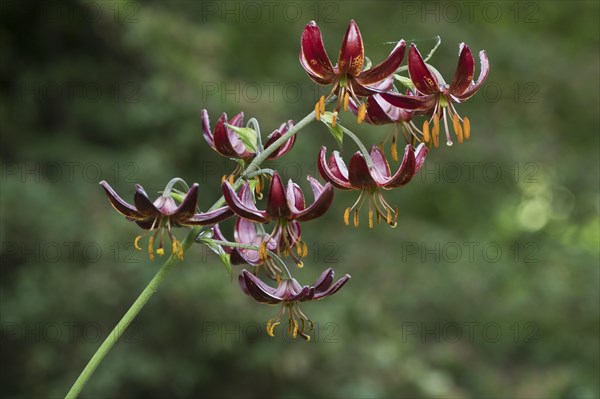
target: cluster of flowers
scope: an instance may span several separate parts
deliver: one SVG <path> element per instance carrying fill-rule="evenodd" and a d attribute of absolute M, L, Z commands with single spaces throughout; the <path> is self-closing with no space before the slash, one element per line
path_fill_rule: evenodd
<path fill-rule="evenodd" d="M 259 170 L 250 175 L 246 168 L 265 150 L 269 154 L 264 160 L 281 158 L 293 148 L 296 138 L 294 121 L 287 121 L 269 135 L 263 146 L 257 121 L 253 119 L 244 128 L 244 113 L 239 113 L 229 120 L 223 112 L 212 130 L 207 110 L 201 112 L 204 138 L 215 151 L 223 156 L 237 161 L 238 167 L 228 176 L 223 176 L 221 188 L 226 205 L 197 213 L 198 185 L 194 184 L 183 192 L 177 192 L 172 187 L 181 179 L 173 179 L 156 201 L 152 202 L 142 187 L 137 185 L 132 206 L 120 198 L 107 182 L 101 182 L 111 203 L 118 212 L 148 231 L 148 253 L 152 260 L 155 254 L 164 255 L 163 240 L 166 231 L 172 245 L 172 256 L 183 259 L 184 248 L 171 231 L 173 227 L 210 226 L 198 236 L 208 237 L 227 257 L 232 264 L 246 264 L 254 266 L 253 273 L 243 269 L 239 277 L 239 284 L 244 293 L 261 303 L 282 305 L 278 315 L 267 322 L 267 333 L 272 336 L 285 312 L 289 315 L 288 331 L 292 337 L 300 336 L 308 340 L 313 324 L 299 308 L 299 302 L 318 300 L 336 293 L 351 277 L 346 275 L 334 283 L 333 269 L 326 269 L 312 286 L 301 286 L 291 275 L 284 260 L 290 260 L 300 268 L 308 251 L 306 243 L 302 240 L 300 223 L 315 219 L 323 215 L 332 204 L 335 189 L 360 191 L 357 201 L 344 211 L 344 222 L 359 227 L 359 209 L 368 202 L 368 224 L 370 228 L 382 221 L 395 228 L 398 211 L 383 198 L 381 190 L 390 190 L 407 184 L 423 165 L 429 149 L 439 145 L 440 123 L 444 126 L 447 144 L 453 144 L 448 125 L 450 119 L 458 143 L 470 137 L 470 123 L 468 118 L 459 116 L 454 107 L 475 94 L 487 77 L 489 66 L 485 51 L 480 52 L 481 71 L 477 82 L 473 82 L 474 66 L 473 56 L 467 44 L 460 44 L 458 64 L 452 84 L 446 84 L 439 72 L 424 60 L 414 44 L 410 46 L 407 67 L 409 78 L 398 76 L 407 44 L 402 39 L 383 62 L 372 67 L 365 58 L 362 38 L 356 22 L 350 21 L 339 54 L 337 65 L 333 66 L 325 50 L 320 30 L 314 21 L 305 26 L 301 39 L 300 63 L 314 83 L 332 86 L 329 95 L 321 97 L 315 106 L 314 119 L 323 121 L 331 129 L 340 128 L 338 114 L 342 108 L 357 115 L 358 121 L 375 125 L 394 124 L 401 129 L 407 143 L 398 169 L 393 174 L 381 145 L 373 145 L 370 152 L 358 141 L 360 149 L 350 159 L 348 168 L 337 150 L 328 157 L 326 148 L 322 147 L 318 155 L 318 170 L 325 184 L 307 175 L 315 200 L 308 206 L 301 187 L 290 179 L 285 186 L 277 171 Z M 234 241 L 228 241 L 222 233 L 218 223 L 235 215 Z M 265 178 L 271 178 L 264 210 L 258 209 L 257 201 L 261 199 Z M 396 146 L 398 128 L 392 140 L 391 154 L 394 161 L 398 161 Z M 278 285 L 274 288 L 258 278 L 259 271 Z M 427 116 L 420 129 L 412 119 L 419 115 Z M 395 85 L 396 80 L 406 87 L 405 93 L 400 93 Z M 336 104 L 332 112 L 326 112 L 326 106 L 330 101 Z M 134 243 L 137 250 L 143 236 L 137 236 Z M 270 224 L 274 227 L 267 232 L 264 227 Z"/>

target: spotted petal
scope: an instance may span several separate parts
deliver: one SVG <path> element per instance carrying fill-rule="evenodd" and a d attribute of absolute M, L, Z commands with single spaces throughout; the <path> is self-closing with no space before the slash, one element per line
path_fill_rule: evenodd
<path fill-rule="evenodd" d="M 362 38 L 358 27 L 354 20 L 351 20 L 348 27 L 340 49 L 337 68 L 339 74 L 349 74 L 350 76 L 357 77 L 361 73 L 364 61 L 364 50 Z"/>
<path fill-rule="evenodd" d="M 462 95 L 469 87 L 473 79 L 474 69 L 474 62 L 472 54 L 469 48 L 465 43 L 460 43 L 459 59 L 453 80 L 449 88 L 450 93 L 456 96 Z"/>
<path fill-rule="evenodd" d="M 480 64 L 480 74 L 476 83 L 472 82 L 468 89 L 460 95 L 454 97 L 460 101 L 464 101 L 473 96 L 481 87 L 485 81 L 489 73 L 489 63 L 486 52 L 483 50 L 479 52 Z"/>
<path fill-rule="evenodd" d="M 332 83 L 335 76 L 334 69 L 324 47 L 322 37 L 320 30 L 315 22 L 311 21 L 305 28 L 302 34 L 301 40 L 300 63 L 309 75 L 316 83 L 324 85 Z"/>
<path fill-rule="evenodd" d="M 440 90 L 438 81 L 428 68 L 415 45 L 411 44 L 409 51 L 408 68 L 411 79 L 416 88 L 420 93 L 428 95 L 431 94 L 440 94 Z"/>

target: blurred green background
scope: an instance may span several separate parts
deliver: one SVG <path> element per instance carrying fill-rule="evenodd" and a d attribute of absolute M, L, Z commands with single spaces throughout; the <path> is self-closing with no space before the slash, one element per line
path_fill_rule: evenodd
<path fill-rule="evenodd" d="M 202 210 L 218 198 L 220 178 L 233 165 L 212 152 L 202 138 L 199 111 L 207 107 L 214 123 L 221 112 L 259 118 L 264 135 L 289 118 L 298 120 L 312 110 L 318 93 L 298 63 L 299 38 L 306 23 L 315 18 L 322 30 L 326 47 L 334 61 L 349 19 L 355 19 L 361 28 L 367 55 L 377 64 L 401 37 L 427 52 L 439 34 L 443 42 L 431 61 L 450 81 L 457 61 L 457 45 L 465 40 L 474 52 L 486 49 L 492 68 L 484 89 L 457 110 L 471 119 L 472 135 L 470 142 L 431 151 L 424 170 L 407 186 L 384 195 L 401 210 L 397 229 L 364 226 L 357 229 L 342 224 L 343 209 L 353 203 L 357 193 L 337 193 L 332 209 L 322 219 L 304 224 L 303 237 L 311 247 L 303 269 L 294 273 L 302 284 L 309 284 L 327 266 L 353 278 L 337 295 L 302 308 L 318 325 L 311 343 L 293 342 L 280 331 L 271 340 L 262 325 L 279 310 L 250 301 L 229 278 L 217 258 L 199 246 L 190 250 L 97 370 L 81 397 L 108 398 L 220 397 L 437 398 L 599 398 L 599 232 L 598 217 L 599 7 L 597 1 L 489 2 L 348 1 L 302 2 L 112 2 L 22 2 L 2 0 L 0 37 L 1 139 L 1 390 L 3 397 L 59 397 L 65 394 L 100 343 L 161 266 L 131 248 L 138 228 L 113 212 L 97 182 L 105 178 L 129 201 L 137 181 L 154 194 L 174 175 L 200 184 Z M 301 132 L 293 152 L 273 165 L 308 189 L 304 175 L 314 173 L 319 146 L 337 147 L 324 126 L 315 123 Z M 394 128 L 355 125 L 351 115 L 342 115 L 342 122 L 353 128 L 367 144 L 383 141 Z M 348 139 L 342 148 L 346 157 L 357 149 Z M 223 229 L 231 236 L 231 221 Z"/>

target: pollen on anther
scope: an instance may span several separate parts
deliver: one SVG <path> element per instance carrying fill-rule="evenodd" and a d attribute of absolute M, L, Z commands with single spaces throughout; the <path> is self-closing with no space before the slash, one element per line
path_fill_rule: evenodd
<path fill-rule="evenodd" d="M 139 251 L 140 249 L 141 251 L 141 247 L 139 246 L 139 242 L 142 237 L 142 235 L 140 235 L 136 237 L 134 241 L 134 245 L 135 249 Z"/>
<path fill-rule="evenodd" d="M 357 227 L 359 226 L 359 211 L 357 208 L 354 212 L 353 223 L 354 221 L 354 226 Z"/>
<path fill-rule="evenodd" d="M 349 96 L 349 92 L 346 91 L 344 95 L 343 102 L 344 111 L 348 111 Z"/>
<path fill-rule="evenodd" d="M 359 125 L 360 124 L 364 121 L 366 115 L 367 109 L 365 103 L 361 103 L 361 105 L 358 112 L 358 117 L 357 121 Z"/>
<path fill-rule="evenodd" d="M 154 250 L 153 248 L 154 238 L 152 235 L 149 240 L 148 251 L 150 260 L 154 260 Z"/>
<path fill-rule="evenodd" d="M 424 140 L 427 144 L 430 141 L 430 137 L 429 124 L 428 120 L 425 120 L 423 124 L 423 132 Z"/>
<path fill-rule="evenodd" d="M 349 225 L 350 224 L 349 220 L 349 216 L 351 211 L 351 208 L 346 208 L 345 212 L 344 213 L 344 221 L 345 225 Z"/>
<path fill-rule="evenodd" d="M 452 120 L 454 131 L 457 137 L 459 145 L 460 144 L 462 144 L 463 140 L 463 131 L 459 120 L 458 115 L 454 114 Z"/>
<path fill-rule="evenodd" d="M 470 137 L 470 121 L 467 116 L 463 118 L 464 133 L 464 137 L 467 141 Z"/>
<path fill-rule="evenodd" d="M 373 229 L 373 211 L 370 207 L 369 209 L 368 220 L 369 224 L 369 228 Z"/>

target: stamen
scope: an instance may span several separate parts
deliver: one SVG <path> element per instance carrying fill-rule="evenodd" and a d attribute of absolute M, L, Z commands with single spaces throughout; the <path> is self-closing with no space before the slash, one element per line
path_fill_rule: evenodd
<path fill-rule="evenodd" d="M 359 209 L 356 209 L 354 212 L 354 219 L 353 217 L 354 226 L 357 227 L 359 226 Z"/>
<path fill-rule="evenodd" d="M 349 92 L 346 91 L 344 95 L 343 103 L 344 111 L 348 111 L 349 96 Z"/>
<path fill-rule="evenodd" d="M 367 110 L 366 105 L 365 103 L 361 103 L 361 105 L 358 111 L 358 118 L 357 120 L 358 124 L 361 124 L 364 120 L 365 119 Z"/>
<path fill-rule="evenodd" d="M 464 137 L 467 141 L 470 137 L 470 121 L 467 116 L 463 118 L 464 133 Z"/>
<path fill-rule="evenodd" d="M 386 208 L 387 214 L 387 216 L 386 221 L 388 225 L 391 225 L 392 223 L 391 214 L 391 210 L 390 208 Z"/>
<path fill-rule="evenodd" d="M 139 243 L 140 239 L 144 236 L 140 235 L 136 237 L 134 241 L 134 246 L 136 250 L 140 251 L 141 249 L 140 245 L 139 247 Z"/>
<path fill-rule="evenodd" d="M 397 146 L 397 137 L 395 134 L 392 140 L 391 153 L 393 160 L 397 162 L 398 161 Z"/>
<path fill-rule="evenodd" d="M 332 114 L 332 128 L 335 128 L 337 124 L 337 119 L 338 111 L 334 111 Z"/>
<path fill-rule="evenodd" d="M 349 217 L 351 210 L 351 208 L 349 207 L 345 209 L 344 216 L 344 221 L 345 225 L 349 225 Z"/>
<path fill-rule="evenodd" d="M 259 247 L 259 259 L 264 260 L 268 258 L 267 248 L 267 244 L 266 242 L 262 242 Z"/>
<path fill-rule="evenodd" d="M 321 114 L 320 113 L 320 104 L 318 101 L 315 105 L 314 111 L 315 113 L 315 119 L 318 121 L 320 121 Z"/>
<path fill-rule="evenodd" d="M 154 260 L 154 249 L 153 251 L 154 236 L 151 236 L 149 240 L 148 251 L 150 260 Z"/>
<path fill-rule="evenodd" d="M 270 319 L 267 323 L 267 332 L 269 336 L 274 337 L 274 329 L 278 324 L 279 326 L 280 322 L 275 320 L 276 319 Z"/>
<path fill-rule="evenodd" d="M 156 252 L 159 256 L 163 256 L 164 254 L 164 248 L 160 247 L 158 248 L 157 248 Z"/>
<path fill-rule="evenodd" d="M 423 131 L 424 141 L 429 144 L 430 138 L 429 124 L 428 120 L 425 120 L 423 124 Z"/>
<path fill-rule="evenodd" d="M 463 133 L 461 125 L 457 114 L 454 114 L 453 118 L 452 118 L 454 130 L 459 144 L 462 144 L 463 140 Z"/>
<path fill-rule="evenodd" d="M 234 185 L 235 179 L 234 180 L 234 176 L 235 175 L 231 174 L 228 179 L 229 183 L 232 185 Z"/>
<path fill-rule="evenodd" d="M 319 108 L 320 114 L 323 114 L 325 111 L 325 97 L 323 96 L 321 96 L 319 102 Z"/>
<path fill-rule="evenodd" d="M 368 216 L 369 228 L 372 229 L 373 227 L 373 211 L 371 207 L 371 203 L 369 201 L 369 211 Z"/>
<path fill-rule="evenodd" d="M 440 131 L 439 122 L 439 116 L 437 113 L 434 118 L 434 125 L 432 131 L 434 145 L 437 149 L 439 145 L 439 129 Z"/>
<path fill-rule="evenodd" d="M 227 179 L 227 175 L 223 175 L 221 179 L 221 183 L 225 182 Z"/>

